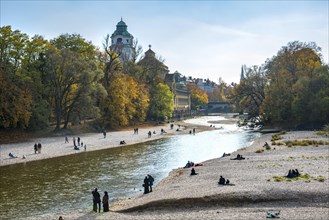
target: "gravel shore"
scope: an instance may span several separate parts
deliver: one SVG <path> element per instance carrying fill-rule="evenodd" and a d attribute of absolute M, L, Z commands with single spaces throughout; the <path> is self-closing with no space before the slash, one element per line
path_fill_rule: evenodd
<path fill-rule="evenodd" d="M 193 125 L 182 122 L 174 123 L 174 129 L 170 129 L 170 124 L 155 126 L 148 126 L 139 128 L 138 134 L 134 134 L 133 128 L 129 130 L 116 131 L 112 132 L 108 132 L 105 139 L 102 133 L 92 133 L 77 135 L 75 136 L 76 140 L 79 136 L 84 145 L 86 144 L 86 151 L 93 151 L 117 147 L 120 147 L 120 141 L 125 140 L 126 145 L 130 145 L 154 140 L 169 137 L 173 135 L 187 134 L 191 129 L 195 128 L 197 132 L 208 130 L 209 128 L 205 126 Z M 58 137 L 49 137 L 33 139 L 25 142 L 5 144 L 0 145 L 0 166 L 4 166 L 12 164 L 30 162 L 28 161 L 40 160 L 57 157 L 84 152 L 84 147 L 79 146 L 80 150 L 74 150 L 73 140 L 73 136 L 68 136 L 69 143 L 65 143 L 65 136 Z M 34 149 L 34 143 L 42 143 L 41 154 L 35 154 Z M 11 153 L 18 158 L 10 158 L 8 153 Z M 148 134 L 149 130 L 153 133 L 149 139 Z M 161 129 L 165 129 L 166 133 L 161 134 Z M 22 158 L 24 154 L 25 159 Z"/>
<path fill-rule="evenodd" d="M 266 219 L 266 213 L 271 210 L 280 211 L 280 219 L 328 219 L 329 213 L 329 186 L 328 182 L 329 172 L 329 145 L 309 146 L 298 146 L 288 147 L 284 145 L 278 146 L 271 146 L 271 150 L 265 150 L 261 153 L 256 153 L 257 149 L 262 149 L 263 144 L 267 141 L 270 145 L 271 134 L 266 134 L 255 140 L 251 146 L 234 152 L 229 156 L 206 161 L 203 166 L 194 167 L 198 175 L 190 176 L 190 168 L 179 168 L 174 170 L 154 188 L 152 193 L 120 201 L 110 207 L 110 213 L 95 213 L 84 210 L 78 210 L 67 213 L 59 213 L 40 216 L 32 219 L 56 219 L 61 215 L 65 219 L 190 219 Z M 316 135 L 313 131 L 295 131 L 285 133 L 280 141 L 293 140 L 318 140 L 329 141 L 328 138 Z M 298 169 L 303 178 L 290 180 L 285 177 L 290 169 Z M 221 186 L 217 184 L 220 175 L 230 180 L 233 185 Z M 245 160 L 230 160 L 238 154 L 244 155 Z"/>

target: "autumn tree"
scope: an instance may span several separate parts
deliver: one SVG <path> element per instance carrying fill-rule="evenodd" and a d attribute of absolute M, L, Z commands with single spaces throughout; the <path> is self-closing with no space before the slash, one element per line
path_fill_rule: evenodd
<path fill-rule="evenodd" d="M 281 48 L 277 55 L 267 61 L 265 65 L 266 74 L 268 79 L 268 84 L 265 91 L 266 96 L 261 107 L 261 112 L 265 114 L 269 124 L 279 124 L 287 126 L 308 126 L 319 125 L 328 122 L 328 113 L 322 109 L 328 109 L 327 103 L 328 95 L 327 91 L 328 79 L 328 68 L 323 67 L 321 59 L 320 48 L 314 43 L 302 43 L 297 41 L 288 43 L 288 45 Z"/>
<path fill-rule="evenodd" d="M 145 120 L 148 107 L 149 103 L 148 91 L 146 87 L 142 84 L 138 84 L 133 78 L 126 74 L 118 74 L 114 76 L 109 88 L 110 92 L 108 95 L 106 105 L 104 111 L 104 120 L 107 126 L 114 127 L 125 126 L 134 123 L 138 122 L 142 122 Z"/>
<path fill-rule="evenodd" d="M 187 83 L 187 87 L 191 92 L 191 109 L 194 110 L 200 109 L 202 106 L 208 103 L 208 96 L 206 92 L 198 87 L 197 85 L 193 83 L 189 83 L 188 85 Z"/>

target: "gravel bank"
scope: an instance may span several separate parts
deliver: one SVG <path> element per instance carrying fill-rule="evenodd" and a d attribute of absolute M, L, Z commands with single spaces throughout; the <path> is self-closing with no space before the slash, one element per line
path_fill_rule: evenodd
<path fill-rule="evenodd" d="M 280 219 L 326 219 L 329 215 L 329 186 L 328 182 L 329 172 L 329 145 L 309 146 L 296 146 L 292 147 L 282 146 L 271 146 L 272 150 L 266 150 L 262 153 L 255 153 L 266 141 L 270 144 L 271 134 L 265 134 L 255 141 L 251 146 L 232 153 L 231 156 L 206 161 L 203 166 L 199 166 L 195 168 L 198 175 L 190 177 L 190 169 L 179 168 L 173 171 L 155 187 L 152 193 L 121 201 L 112 205 L 109 213 L 95 213 L 84 210 L 77 210 L 70 213 L 59 213 L 55 216 L 51 214 L 32 219 L 53 219 L 61 215 L 66 219 L 191 219 L 266 219 L 266 212 L 270 210 L 276 210 L 281 212 Z M 321 137 L 310 131 L 288 132 L 281 141 L 298 139 L 303 140 L 308 139 L 329 141 L 328 138 Z M 289 169 L 297 169 L 303 175 L 308 174 L 308 177 L 290 181 L 284 178 L 280 181 L 275 181 L 274 176 L 282 177 L 287 175 Z M 230 180 L 233 186 L 219 186 L 217 183 L 220 175 Z M 238 154 L 242 154 L 247 159 L 243 160 L 231 160 Z"/>

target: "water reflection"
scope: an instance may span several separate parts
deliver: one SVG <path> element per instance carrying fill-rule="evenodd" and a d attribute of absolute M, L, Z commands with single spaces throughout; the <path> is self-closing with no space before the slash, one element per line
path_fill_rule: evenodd
<path fill-rule="evenodd" d="M 91 191 L 97 186 L 102 197 L 104 191 L 109 191 L 110 203 L 119 198 L 132 196 L 142 191 L 142 181 L 145 175 L 149 173 L 155 177 L 155 185 L 168 174 L 168 172 L 175 168 L 184 166 L 187 160 L 198 162 L 221 156 L 224 152 L 231 152 L 239 148 L 247 146 L 257 134 L 238 130 L 215 130 L 191 135 L 183 135 L 136 145 L 78 154 L 41 161 L 36 161 L 24 164 L 17 164 L 0 168 L 1 175 L 0 180 L 1 185 L 0 200 L 0 216 L 4 219 L 17 219 L 46 213 L 82 209 L 80 210 L 91 209 Z"/>

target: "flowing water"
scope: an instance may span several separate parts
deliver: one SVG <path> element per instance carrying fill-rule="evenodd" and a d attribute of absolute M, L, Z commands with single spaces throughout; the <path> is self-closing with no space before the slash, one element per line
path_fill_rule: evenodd
<path fill-rule="evenodd" d="M 92 210 L 92 197 L 91 192 L 96 186 L 102 196 L 108 190 L 111 204 L 119 198 L 127 198 L 142 193 L 142 183 L 146 174 L 151 174 L 155 179 L 155 185 L 173 169 L 185 166 L 187 161 L 200 162 L 222 156 L 224 152 L 228 153 L 249 145 L 258 134 L 240 129 L 233 125 L 220 125 L 216 124 L 216 128 L 222 126 L 222 129 L 203 132 L 192 135 L 180 135 L 140 144 L 91 152 L 85 152 L 73 155 L 26 163 L 0 167 L 0 213 L 1 219 L 22 219 L 47 213 L 54 213 L 75 210 Z M 207 125 L 207 121 L 224 119 L 218 116 L 211 116 L 191 120 L 190 122 Z"/>

